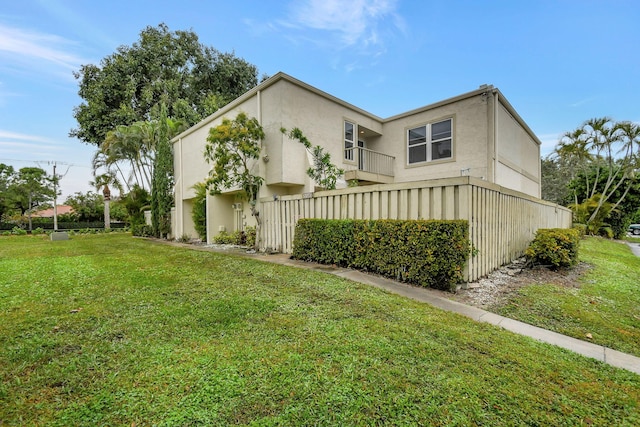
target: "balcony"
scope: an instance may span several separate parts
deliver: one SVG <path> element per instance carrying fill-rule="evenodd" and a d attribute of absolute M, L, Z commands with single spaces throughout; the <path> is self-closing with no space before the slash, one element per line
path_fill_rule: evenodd
<path fill-rule="evenodd" d="M 357 180 L 362 184 L 385 183 L 394 183 L 394 167 L 395 157 L 385 154 L 377 152 L 361 147 L 353 147 L 345 150 L 345 162 L 354 162 L 351 164 L 347 163 L 344 168 L 345 170 L 345 181 Z"/>

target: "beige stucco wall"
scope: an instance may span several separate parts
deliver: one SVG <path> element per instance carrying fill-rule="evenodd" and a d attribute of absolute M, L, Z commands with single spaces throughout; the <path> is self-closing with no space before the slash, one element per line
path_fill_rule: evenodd
<path fill-rule="evenodd" d="M 219 125 L 224 117 L 233 119 L 240 111 L 257 118 L 265 131 L 261 158 L 255 162 L 255 171 L 266 180 L 260 192 L 260 198 L 306 193 L 316 191 L 314 183 L 305 173 L 310 164 L 310 157 L 302 145 L 282 134 L 280 129 L 299 127 L 313 145 L 321 145 L 331 156 L 333 163 L 347 170 L 358 166 L 344 159 L 344 120 L 351 122 L 357 126 L 355 131 L 366 129 L 366 145 L 368 149 L 394 156 L 394 183 L 469 175 L 538 197 L 540 193 L 539 148 L 537 141 L 501 103 L 494 104 L 499 95 L 490 87 L 392 117 L 388 119 L 382 119 L 286 75 L 276 75 L 266 83 L 256 88 L 179 136 L 174 142 L 174 159 L 177 236 L 195 231 L 191 223 L 189 201 L 196 195 L 191 186 L 206 179 L 211 166 L 203 158 L 209 128 Z M 407 165 L 407 129 L 448 118 L 453 118 L 453 158 L 416 165 Z M 234 228 L 234 213 L 230 205 L 237 201 L 235 195 L 208 196 L 208 240 L 218 233 L 221 226 L 231 233 Z M 247 225 L 256 225 L 246 201 L 243 209 Z M 347 185 L 343 180 L 337 188 Z M 499 151 L 496 157 L 493 147 Z"/>
<path fill-rule="evenodd" d="M 395 182 L 406 182 L 419 180 L 443 178 L 460 176 L 464 168 L 466 174 L 487 180 L 487 101 L 480 96 L 476 96 L 426 110 L 419 110 L 415 113 L 402 115 L 385 122 L 383 129 L 383 145 L 387 153 L 396 157 Z M 409 165 L 407 157 L 407 131 L 412 128 L 446 119 L 453 118 L 453 158 L 418 164 Z"/>
<path fill-rule="evenodd" d="M 263 92 L 263 126 L 269 128 L 273 125 L 279 133 L 280 126 L 289 129 L 298 127 L 314 146 L 321 145 L 331 156 L 332 162 L 339 167 L 344 167 L 355 163 L 344 160 L 344 120 L 349 121 L 377 133 L 382 133 L 382 122 L 358 110 L 321 95 L 305 86 L 301 86 L 285 80 L 281 80 Z M 276 162 L 269 162 L 267 176 L 267 184 L 293 184 L 305 186 L 305 192 L 314 190 L 313 184 L 305 172 L 310 166 L 309 157 L 301 144 L 284 136 L 277 137 L 272 133 L 268 133 L 267 144 L 267 152 L 278 151 L 277 156 L 282 155 Z M 272 109 L 272 105 L 278 106 Z"/>
<path fill-rule="evenodd" d="M 498 161 L 496 167 L 496 184 L 540 198 L 540 188 L 541 183 L 540 168 L 540 145 L 511 114 L 503 104 L 499 102 L 497 114 L 497 133 L 496 144 L 498 156 Z"/>

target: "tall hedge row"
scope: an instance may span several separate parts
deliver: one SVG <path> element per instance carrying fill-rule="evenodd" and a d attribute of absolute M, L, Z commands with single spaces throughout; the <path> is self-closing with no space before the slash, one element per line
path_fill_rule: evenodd
<path fill-rule="evenodd" d="M 449 221 L 427 220 L 336 220 L 300 219 L 297 224 L 293 245 L 293 258 L 298 259 L 359 269 L 375 273 L 394 279 L 426 287 L 448 290 L 454 289 L 456 284 L 463 280 L 463 268 L 470 254 L 470 243 L 468 233 L 468 222 L 461 220 Z"/>

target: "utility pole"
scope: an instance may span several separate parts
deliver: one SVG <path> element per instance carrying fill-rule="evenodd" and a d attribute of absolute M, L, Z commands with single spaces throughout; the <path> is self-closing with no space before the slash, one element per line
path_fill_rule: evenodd
<path fill-rule="evenodd" d="M 72 164 L 66 163 L 60 163 L 67 165 L 67 169 L 64 174 L 60 175 L 60 177 L 56 176 L 57 163 L 59 163 L 55 161 L 49 162 L 49 164 L 53 164 L 53 173 L 54 195 L 54 205 L 53 209 L 54 217 L 54 231 L 58 231 L 57 212 L 57 200 L 58 182 L 58 178 L 63 178 L 68 172 Z"/>
<path fill-rule="evenodd" d="M 57 185 L 56 168 L 56 164 L 54 161 L 53 165 L 54 193 L 54 205 L 53 209 L 54 219 L 54 231 L 58 231 L 57 214 Z"/>

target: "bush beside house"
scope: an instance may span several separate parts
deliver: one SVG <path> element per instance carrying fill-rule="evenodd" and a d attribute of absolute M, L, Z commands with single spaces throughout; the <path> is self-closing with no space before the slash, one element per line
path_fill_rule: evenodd
<path fill-rule="evenodd" d="M 302 219 L 297 223 L 293 246 L 293 258 L 360 269 L 398 280 L 426 287 L 448 290 L 454 289 L 457 283 L 462 282 L 464 266 L 471 252 L 467 221 L 459 220 L 440 221 L 436 220 L 339 220 Z"/>

